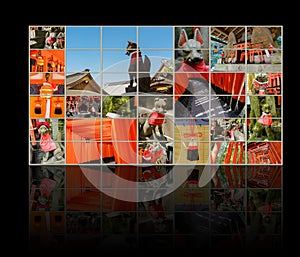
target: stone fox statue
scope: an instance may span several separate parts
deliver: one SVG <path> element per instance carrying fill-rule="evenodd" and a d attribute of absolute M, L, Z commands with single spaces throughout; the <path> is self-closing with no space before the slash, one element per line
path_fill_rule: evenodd
<path fill-rule="evenodd" d="M 150 90 L 150 85 L 151 81 L 150 76 L 151 61 L 147 55 L 144 56 L 144 60 L 143 60 L 141 52 L 137 45 L 137 44 L 130 40 L 128 40 L 128 44 L 126 48 L 126 55 L 131 56 L 130 58 L 130 62 L 129 67 L 128 69 L 130 82 L 129 87 L 133 87 L 134 82 L 138 85 L 139 91 L 144 92 L 149 92 Z"/>
<path fill-rule="evenodd" d="M 179 39 L 178 43 L 178 47 L 183 50 L 182 51 L 184 60 L 181 67 L 179 71 L 183 71 L 184 72 L 188 71 L 209 72 L 209 68 L 205 63 L 203 58 L 202 47 L 203 41 L 199 28 L 195 28 L 194 31 L 194 36 L 192 39 L 188 39 L 188 37 L 185 30 L 183 28 L 182 30 Z"/>
<path fill-rule="evenodd" d="M 51 137 L 50 132 L 50 126 L 48 122 L 39 122 L 37 126 L 38 132 L 40 135 L 40 146 L 43 151 L 44 151 L 44 155 L 41 162 L 43 164 L 48 164 L 63 163 L 64 161 L 64 147 L 61 142 L 61 135 L 57 135 L 57 140 L 53 140 Z"/>
<path fill-rule="evenodd" d="M 142 120 L 141 121 L 140 139 L 142 140 L 146 140 L 148 138 L 152 138 L 157 140 L 156 131 L 157 129 L 161 137 L 164 137 L 163 129 L 163 125 L 165 121 L 165 115 L 167 111 L 166 106 L 167 108 L 167 99 L 165 98 L 155 98 L 154 101 L 154 107 L 149 115 L 146 119 Z"/>

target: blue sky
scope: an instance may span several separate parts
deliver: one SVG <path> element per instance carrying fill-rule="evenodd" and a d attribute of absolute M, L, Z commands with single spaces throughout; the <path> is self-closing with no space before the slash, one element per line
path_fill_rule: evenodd
<path fill-rule="evenodd" d="M 82 71 L 87 68 L 92 72 L 97 73 L 101 71 L 110 73 L 113 72 L 124 73 L 124 80 L 128 79 L 127 71 L 129 63 L 129 56 L 125 55 L 125 51 L 128 40 L 138 42 L 143 56 L 146 55 L 150 58 L 152 66 L 150 72 L 155 72 L 159 69 L 161 59 L 172 59 L 174 54 L 172 49 L 173 45 L 173 27 L 169 26 L 164 27 L 162 26 L 127 26 L 129 27 L 121 26 L 74 26 L 76 27 L 68 26 L 66 29 L 66 71 L 70 73 Z M 119 75 L 116 81 L 119 81 L 121 75 Z"/>

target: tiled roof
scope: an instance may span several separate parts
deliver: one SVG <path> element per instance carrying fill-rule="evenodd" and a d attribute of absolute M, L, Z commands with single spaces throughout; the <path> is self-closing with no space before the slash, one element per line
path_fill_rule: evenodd
<path fill-rule="evenodd" d="M 68 75 L 67 74 L 66 81 L 67 85 L 75 83 L 80 80 L 81 80 L 88 74 L 90 73 L 88 72 L 77 72 L 79 73 L 75 73 Z"/>
<path fill-rule="evenodd" d="M 88 69 L 84 70 L 84 71 L 68 75 L 67 74 L 66 80 L 67 94 L 70 94 L 72 90 L 76 90 L 76 91 L 80 90 L 84 90 L 86 92 L 90 91 L 100 95 L 100 91 L 103 94 L 107 94 L 107 92 L 101 88 L 93 78 Z"/>

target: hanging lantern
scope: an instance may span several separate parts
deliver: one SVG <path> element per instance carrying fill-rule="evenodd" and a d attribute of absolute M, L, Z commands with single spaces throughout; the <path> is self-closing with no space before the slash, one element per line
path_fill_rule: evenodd
<path fill-rule="evenodd" d="M 44 82 L 43 85 L 40 90 L 40 96 L 46 98 L 51 98 L 53 94 L 54 90 L 52 84 L 48 82 Z"/>
<path fill-rule="evenodd" d="M 41 102 L 37 101 L 35 105 L 34 112 L 36 114 L 41 114 L 42 113 L 41 108 Z"/>
<path fill-rule="evenodd" d="M 57 103 L 56 104 L 54 112 L 56 115 L 61 115 L 62 113 L 62 108 L 60 103 L 59 102 Z"/>

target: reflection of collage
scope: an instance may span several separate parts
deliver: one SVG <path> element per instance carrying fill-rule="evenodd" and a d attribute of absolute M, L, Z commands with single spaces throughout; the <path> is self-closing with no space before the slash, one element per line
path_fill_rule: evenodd
<path fill-rule="evenodd" d="M 42 246 L 52 247 L 53 243 L 62 244 L 68 249 L 84 249 L 88 246 L 98 249 L 109 249 L 114 244 L 118 243 L 119 247 L 167 247 L 183 248 L 196 242 L 203 247 L 207 248 L 211 246 L 227 244 L 231 247 L 253 247 L 258 242 L 266 248 L 279 249 L 282 242 L 281 220 L 283 204 L 282 197 L 282 166 L 248 166 L 234 165 L 206 168 L 202 165 L 188 166 L 189 174 L 185 182 L 168 195 L 162 196 L 156 195 L 155 199 L 137 202 L 126 201 L 114 198 L 106 192 L 111 191 L 116 194 L 120 191 L 129 192 L 118 186 L 112 176 L 115 174 L 130 181 L 145 181 L 149 183 L 171 171 L 170 166 L 151 166 L 139 167 L 115 165 L 110 167 L 85 165 L 81 166 L 31 166 L 29 171 L 30 175 L 30 246 L 37 252 Z M 208 174 L 211 178 L 205 185 L 200 187 L 197 182 Z M 172 186 L 169 180 L 162 190 Z M 139 190 L 130 188 L 137 195 L 141 195 Z M 155 184 L 152 190 L 147 191 L 152 194 L 155 189 Z M 273 240 L 278 243 L 275 248 Z"/>
<path fill-rule="evenodd" d="M 39 235 L 51 232 L 53 242 L 72 247 L 79 245 L 85 246 L 110 247 L 116 243 L 128 247 L 195 247 L 223 246 L 236 247 L 253 246 L 259 237 L 261 244 L 280 241 L 281 234 L 280 227 L 282 207 L 283 119 L 283 47 L 282 42 L 283 30 L 280 26 L 79 26 L 29 26 L 28 77 L 29 109 L 30 221 L 30 231 L 35 243 L 43 240 Z M 189 171 L 189 176 L 179 183 L 172 167 L 181 175 Z M 137 201 L 122 201 L 125 194 Z M 128 187 L 125 181 L 135 182 Z"/>

